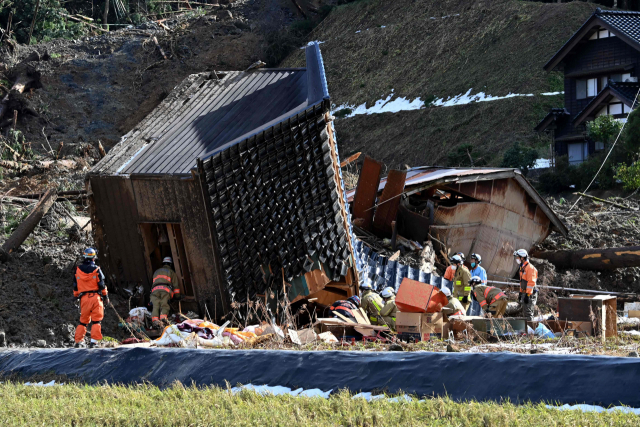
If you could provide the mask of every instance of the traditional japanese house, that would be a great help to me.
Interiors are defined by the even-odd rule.
[[[581,164],[590,154],[606,149],[603,142],[589,140],[586,135],[586,123],[602,115],[610,115],[617,119],[624,119],[631,110],[638,104],[634,102],[640,86],[638,82],[638,68],[640,64],[640,12],[602,10],[598,8],[582,26],[549,61],[543,68],[548,71],[559,71],[564,73],[564,107],[552,109],[546,117],[537,125],[536,130],[549,132],[553,135],[556,155],[568,155],[570,164]]]
[[[291,69],[254,69],[243,72],[208,72],[191,75],[173,90],[166,99],[120,141],[88,174],[87,180],[95,238],[102,266],[114,291],[148,294],[153,272],[165,256],[173,257],[186,307],[219,316],[227,311],[231,304],[286,290],[290,302],[311,295],[349,296],[356,292],[357,274],[353,266],[353,251],[336,144],[329,112],[330,102],[321,55],[317,42],[306,47],[306,67]]]

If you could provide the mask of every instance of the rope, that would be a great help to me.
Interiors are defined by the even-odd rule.
[[[637,93],[633,102],[630,110],[625,121],[618,134],[615,141],[597,172],[590,183],[587,187],[582,193],[586,193],[594,182],[601,171],[613,150],[619,139],[625,127],[628,120],[629,116],[635,107],[638,97],[640,94],[640,87]],[[571,212],[572,209],[576,206],[583,196],[579,196],[579,197],[573,205],[567,212],[567,214]]]

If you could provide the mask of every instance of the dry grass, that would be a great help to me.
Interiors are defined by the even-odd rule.
[[[456,403],[446,398],[395,402],[381,400],[369,403],[363,399],[353,399],[349,393],[342,392],[327,399],[320,398],[262,395],[246,390],[236,394],[220,388],[186,388],[180,384],[161,390],[152,386],[93,386],[71,385],[48,387],[35,387],[12,383],[0,384],[3,403],[0,407],[0,418],[6,426],[38,425],[147,426],[169,425],[186,426],[220,425],[241,426],[301,425],[310,426],[346,425],[353,426],[437,425],[442,426],[537,426],[542,425],[565,426],[598,426],[602,425],[631,426],[638,424],[638,416],[617,412],[600,414],[548,409],[542,404],[521,405],[471,402]]]

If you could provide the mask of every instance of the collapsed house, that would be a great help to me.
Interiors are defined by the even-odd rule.
[[[450,256],[459,251],[466,254],[477,253],[483,257],[483,265],[490,279],[499,280],[513,278],[518,266],[513,262],[513,251],[522,248],[529,250],[541,242],[554,230],[567,236],[569,230],[517,169],[417,167],[404,171],[390,171],[388,177],[380,180],[381,164],[368,157],[364,161],[357,188],[348,192],[347,197],[352,206],[355,225],[384,238],[395,235],[421,243],[430,240],[438,253]],[[392,264],[387,260],[376,259],[373,264],[381,277],[378,284],[397,287],[404,277],[429,283],[436,284],[430,274],[412,267],[406,268],[393,264],[394,272],[385,272],[385,265]],[[364,252],[360,241],[357,245],[358,256],[364,262],[374,255],[368,251]]]
[[[306,68],[276,69],[253,69],[242,72],[209,72],[191,75],[173,90],[163,102],[121,140],[88,174],[87,181],[94,234],[102,266],[111,286],[120,291],[148,295],[153,274],[165,256],[172,255],[183,299],[182,307],[220,315],[226,313],[234,302],[243,302],[261,296],[285,291],[291,302],[313,294],[322,301],[334,296],[349,296],[355,293],[357,277],[353,261],[353,247],[336,143],[329,111],[330,103],[321,54],[317,43],[311,43],[306,49]]]

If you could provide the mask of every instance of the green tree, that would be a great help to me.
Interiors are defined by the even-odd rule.
[[[619,164],[616,170],[615,178],[621,181],[623,184],[624,189],[634,191],[640,188],[640,162],[635,162],[630,165],[623,164]]]
[[[587,133],[589,138],[596,142],[603,142],[604,144],[608,144],[612,143],[620,132],[622,124],[612,116],[608,115],[603,115],[598,117],[593,121],[587,123]]]
[[[513,168],[517,168],[521,170],[525,176],[528,174],[529,169],[533,167],[539,157],[537,150],[531,147],[523,146],[518,142],[516,141],[511,148],[506,151],[503,156],[501,167]]]

